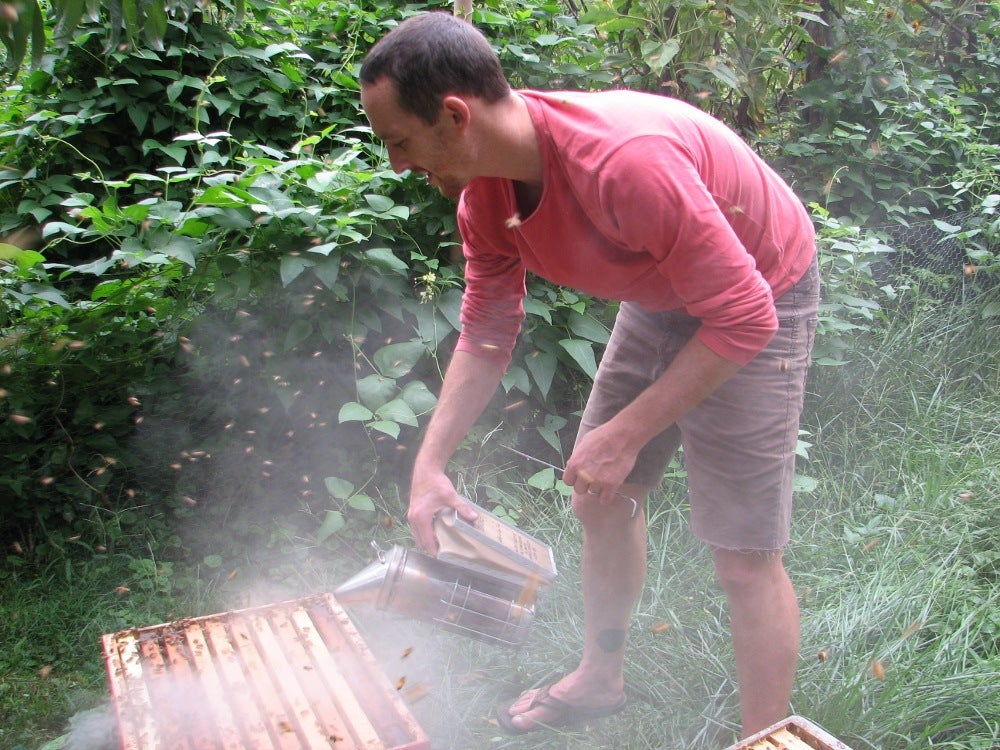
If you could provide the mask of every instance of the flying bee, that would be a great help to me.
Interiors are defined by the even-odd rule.
[[[418,701],[427,695],[428,689],[424,683],[417,683],[407,688],[403,694],[405,699],[411,703]]]
[[[527,609],[531,607],[536,600],[538,590],[540,583],[540,578],[536,575],[530,575],[517,598],[516,604]]]
[[[885,666],[880,660],[874,659],[871,663],[870,668],[873,676],[876,680],[881,681],[885,679]]]

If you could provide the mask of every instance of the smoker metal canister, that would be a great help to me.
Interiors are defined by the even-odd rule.
[[[524,592],[524,587],[396,545],[387,552],[373,543],[378,559],[334,591],[337,600],[346,605],[369,604],[379,609],[435,622],[441,629],[501,645],[515,646],[525,642],[534,617],[534,605],[518,603]]]

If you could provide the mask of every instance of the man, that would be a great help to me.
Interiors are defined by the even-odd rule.
[[[492,397],[507,366],[523,316],[526,271],[596,296],[623,301],[564,475],[583,534],[583,585],[585,637],[577,669],[546,688],[528,691],[498,711],[500,725],[516,734],[617,712],[625,706],[623,670],[629,616],[643,584],[646,561],[645,521],[619,495],[644,500],[683,441],[694,533],[710,546],[717,576],[730,605],[744,737],[786,717],[795,670],[799,635],[797,599],[782,562],[781,549],[788,541],[795,444],[818,301],[813,228],[805,210],[785,183],[728,128],[698,109],[669,98],[631,92],[551,93],[512,91],[486,38],[469,24],[444,13],[410,17],[373,47],[361,67],[361,100],[374,132],[384,142],[394,171],[422,174],[446,196],[459,199],[458,218],[467,262],[462,331],[414,466],[408,518],[417,543],[434,553],[433,516],[449,507],[474,519],[444,472],[450,457]]]

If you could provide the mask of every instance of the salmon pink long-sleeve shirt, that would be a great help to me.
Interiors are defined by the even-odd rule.
[[[575,93],[521,91],[536,131],[543,168],[543,191],[537,207],[527,216],[520,216],[511,180],[479,177],[468,184],[460,197],[458,217],[467,263],[459,348],[507,367],[522,322],[526,271],[596,297],[637,303],[649,311],[682,310],[701,321],[696,335],[715,353],[743,365],[764,348],[777,329],[774,301],[802,276],[814,257],[814,228],[804,207],[785,182],[748,145],[719,120],[680,100],[634,92]]]

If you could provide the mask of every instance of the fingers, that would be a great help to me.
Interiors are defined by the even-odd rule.
[[[472,507],[471,503],[463,499],[458,505],[454,506],[462,519],[470,523],[474,522],[479,517],[479,513]]]
[[[479,517],[472,505],[457,494],[451,482],[443,475],[413,483],[411,490],[407,519],[416,544],[430,554],[436,556],[439,548],[434,528],[434,521],[437,515],[455,510],[463,520],[472,523]]]
[[[600,498],[602,502],[607,502],[612,495],[613,488],[605,487],[592,475],[584,470],[581,470],[575,473],[575,482],[572,483],[573,488],[577,493]]]
[[[433,531],[433,520],[434,516],[423,512],[417,512],[411,505],[411,509],[408,515],[408,520],[412,534],[417,545],[431,555],[436,556],[438,549],[438,543],[435,535]]]

